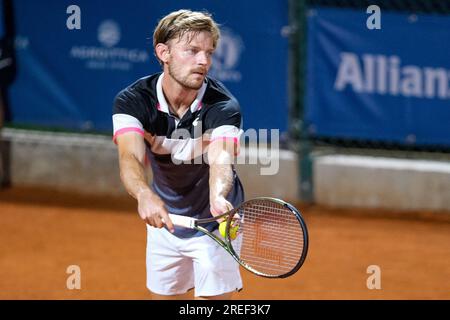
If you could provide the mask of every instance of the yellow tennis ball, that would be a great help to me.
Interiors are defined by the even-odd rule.
[[[219,226],[219,231],[221,235],[221,236],[225,238],[226,236],[226,221],[222,222],[221,222]]]
[[[231,226],[229,231],[230,239],[233,240],[237,237],[237,232],[239,228],[238,226]],[[219,227],[219,231],[222,237],[226,238],[226,221],[225,221],[221,223],[220,223]]]
[[[238,225],[234,226],[231,226],[230,229],[229,233],[230,235],[230,239],[233,240],[237,237],[237,234],[239,227]]]

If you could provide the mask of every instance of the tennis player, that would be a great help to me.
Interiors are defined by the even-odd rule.
[[[229,299],[235,291],[243,287],[238,265],[231,256],[210,238],[197,231],[172,226],[168,213],[200,218],[216,216],[226,212],[244,200],[243,188],[233,165],[241,132],[241,114],[238,102],[222,83],[207,76],[220,35],[218,26],[209,13],[180,10],[169,14],[160,20],[153,34],[154,52],[164,71],[140,79],[120,92],[115,99],[113,111],[114,140],[118,146],[121,179],[126,189],[137,201],[139,215],[147,224],[147,285],[154,299],[189,299],[193,295],[199,299]],[[154,177],[149,187],[147,180],[145,166],[148,161]],[[207,226],[208,230],[218,232],[218,222],[213,222]]]

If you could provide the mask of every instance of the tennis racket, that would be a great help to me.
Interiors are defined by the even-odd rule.
[[[229,253],[245,269],[259,276],[271,278],[284,278],[292,275],[299,270],[306,258],[308,249],[308,236],[307,227],[300,212],[290,204],[275,198],[262,197],[253,199],[243,203],[238,207],[222,215],[205,219],[197,219],[189,217],[169,214],[170,218],[175,225],[201,231],[213,239]],[[226,219],[225,238],[215,235],[201,225],[214,221]]]

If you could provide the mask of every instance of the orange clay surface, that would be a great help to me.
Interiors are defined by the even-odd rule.
[[[12,188],[0,190],[0,299],[149,299],[150,295],[145,286],[145,262],[146,228],[136,212],[134,200],[129,197],[120,198],[92,197],[31,188]],[[420,212],[410,213],[355,209],[335,209],[297,204],[298,208],[302,211],[309,228],[310,240],[309,254],[304,265],[294,276],[282,280],[262,279],[242,270],[244,290],[234,295],[235,299],[450,299],[450,212]],[[65,272],[70,265],[78,265],[81,270],[81,290],[67,290],[66,282],[69,275]],[[366,272],[370,265],[379,266],[381,271],[381,289],[367,289],[367,279],[372,275]]]

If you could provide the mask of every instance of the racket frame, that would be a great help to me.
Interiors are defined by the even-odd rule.
[[[231,210],[221,215],[209,218],[201,219],[170,214],[170,218],[175,225],[197,230],[205,234],[215,241],[224,249],[245,269],[259,276],[270,278],[286,278],[296,273],[303,264],[306,258],[308,250],[308,232],[306,224],[300,212],[292,205],[280,199],[268,197],[257,197],[243,203],[238,207]],[[241,260],[231,245],[230,230],[234,216],[243,207],[252,202],[264,200],[270,200],[283,206],[292,212],[298,221],[303,231],[303,248],[301,257],[295,267],[285,274],[279,275],[270,275],[256,270],[246,263],[245,261]],[[223,240],[202,226],[200,225],[224,219],[226,219],[225,238]]]

